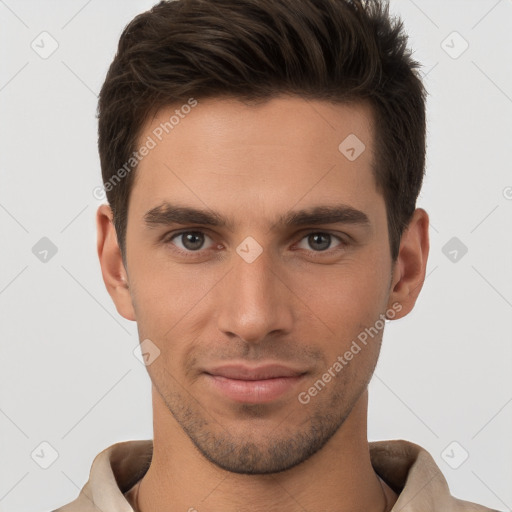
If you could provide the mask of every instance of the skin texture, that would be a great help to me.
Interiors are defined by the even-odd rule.
[[[154,449],[152,464],[141,482],[138,501],[141,510],[255,511],[294,510],[380,511],[391,508],[397,496],[381,482],[371,467],[367,439],[367,388],[380,352],[382,328],[345,364],[306,404],[298,400],[299,393],[308,391],[349,348],[358,335],[392,310],[395,319],[405,316],[413,307],[424,280],[429,247],[427,213],[418,208],[402,238],[398,260],[391,261],[384,199],[377,189],[371,168],[373,157],[372,110],[365,104],[339,105],[284,96],[259,105],[249,105],[233,99],[204,99],[164,137],[139,164],[129,203],[126,245],[126,268],[121,257],[108,205],[98,208],[98,250],[104,282],[121,316],[137,322],[140,340],[150,339],[161,353],[147,368],[153,385]],[[252,367],[274,362],[304,373],[300,379],[277,398],[264,403],[246,403],[228,398],[213,385],[205,370],[231,361]],[[144,214],[166,202],[217,212],[232,222],[229,228],[197,224],[147,225]],[[334,223],[286,227],[276,221],[289,211],[342,204],[364,212],[369,224]],[[349,134],[355,134],[367,147],[358,158],[351,162],[337,148]],[[173,104],[145,123],[139,141],[143,141],[178,108]],[[251,236],[263,251],[250,263],[237,252]]]

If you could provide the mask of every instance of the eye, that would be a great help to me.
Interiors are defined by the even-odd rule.
[[[185,255],[193,256],[195,253],[199,254],[204,250],[212,248],[215,244],[211,238],[202,231],[196,230],[190,230],[172,234],[164,238],[163,243],[172,245],[174,250]],[[297,247],[315,253],[331,253],[330,249],[332,245],[332,238],[336,239],[339,243],[333,250],[333,252],[337,249],[343,250],[349,243],[340,237],[327,232],[316,232],[308,232],[300,241]],[[211,242],[209,246],[205,246],[205,239],[210,239]],[[300,247],[305,242],[309,247]]]
[[[205,238],[211,238],[203,232],[199,231],[186,231],[179,233],[175,234],[167,239],[165,243],[171,243],[177,246],[180,251],[185,252],[197,252],[206,247],[203,247]],[[174,242],[175,239],[179,241],[181,240],[181,247],[178,243]]]
[[[304,239],[308,245],[314,249],[314,252],[326,252],[326,250],[330,248],[333,237],[340,242],[338,247],[343,247],[347,244],[341,238],[332,234],[325,232],[311,232],[301,239],[301,243]],[[309,250],[308,246],[305,248]]]

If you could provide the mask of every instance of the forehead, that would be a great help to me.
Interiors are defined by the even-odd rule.
[[[228,138],[239,143],[231,150],[246,149],[249,144],[279,145],[304,150],[312,149],[333,142],[335,151],[339,142],[349,135],[358,135],[364,142],[367,148],[371,149],[373,136],[373,110],[367,102],[340,103],[336,104],[330,102],[285,95],[256,103],[247,103],[234,98],[212,98],[201,100],[194,99],[161,108],[155,115],[146,120],[141,130],[139,145],[143,144],[145,136],[151,136],[159,146],[171,143],[171,137],[175,140],[175,146],[184,142],[191,144],[190,135],[201,145],[201,149],[208,150],[213,145],[217,148],[222,140]]]
[[[365,104],[334,104],[294,97],[280,97],[255,105],[249,105],[235,99],[211,99],[174,105],[163,108],[145,123],[138,141],[140,147],[146,143],[152,147],[138,165],[130,201],[142,213],[166,201],[245,214],[255,212],[275,218],[295,206],[342,203],[361,209],[376,207],[379,201],[372,170],[373,160],[373,123],[371,108]]]

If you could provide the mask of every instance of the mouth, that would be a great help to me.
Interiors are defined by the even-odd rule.
[[[307,372],[280,365],[270,364],[256,367],[250,367],[243,365],[226,365],[210,369],[204,372],[210,387],[214,392],[235,402],[252,404],[272,402],[292,391],[303,379]]]

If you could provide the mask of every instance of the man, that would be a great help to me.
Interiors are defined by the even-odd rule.
[[[95,457],[89,480],[76,500],[57,511],[94,511],[325,511],[484,511],[490,509],[453,498],[438,467],[424,448],[405,441],[367,442],[368,386],[379,355],[385,322],[410,313],[423,285],[429,248],[427,212],[415,207],[425,165],[425,94],[399,21],[391,20],[386,4],[344,0],[180,0],[160,3],[134,19],[125,29],[99,98],[99,147],[104,183],[109,203],[97,209],[98,251],[104,281],[120,315],[137,323],[142,350],[153,387],[154,440],[117,443]]]

